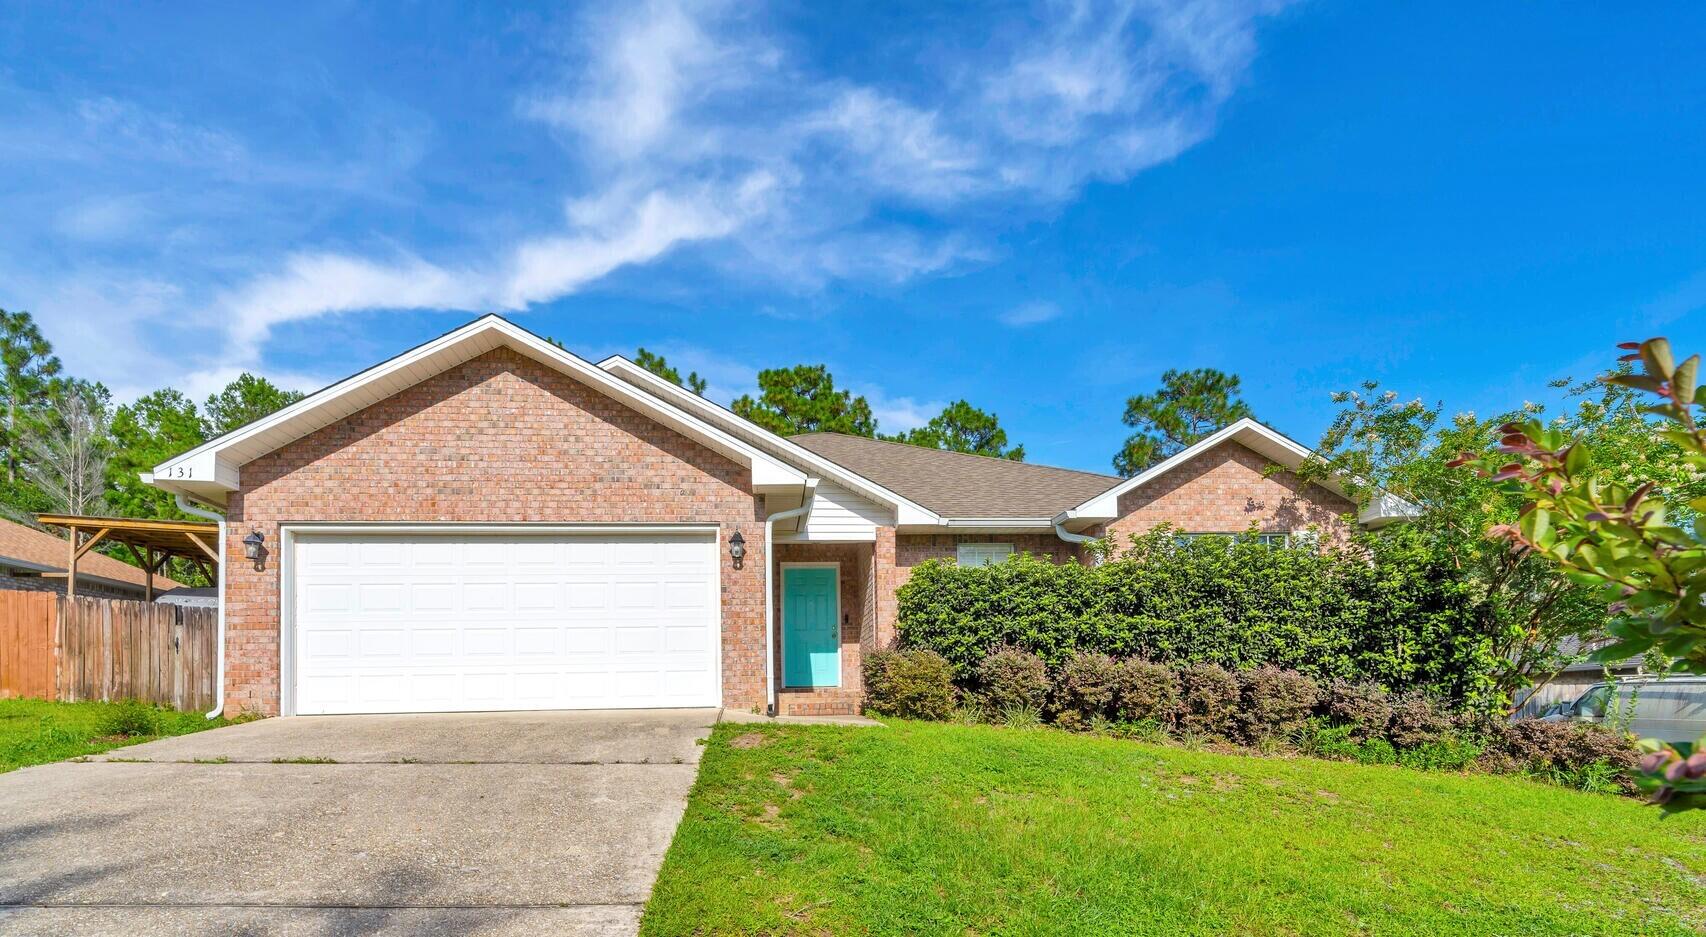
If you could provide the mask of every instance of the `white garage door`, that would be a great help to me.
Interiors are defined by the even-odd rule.
[[[659,533],[557,536],[440,534],[382,535],[296,535],[294,569],[295,712],[302,714],[702,706],[718,705],[719,613],[715,535]]]

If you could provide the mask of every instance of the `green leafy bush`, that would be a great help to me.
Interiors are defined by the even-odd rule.
[[[1397,763],[1406,767],[1428,770],[1462,771],[1476,764],[1483,750],[1481,745],[1469,739],[1452,735],[1398,752]]]
[[[1027,708],[1040,711],[1047,703],[1050,689],[1050,680],[1046,664],[1035,654],[1015,648],[1005,647],[996,650],[981,661],[976,672],[977,686],[984,705],[997,714],[1011,710]]]
[[[1076,653],[1067,658],[1056,676],[1053,701],[1057,723],[1068,728],[1083,728],[1094,720],[1106,720],[1112,718],[1115,696],[1117,663],[1109,655],[1097,653]]]
[[[1633,786],[1628,769],[1608,762],[1600,761],[1569,769],[1553,769],[1539,773],[1551,783],[1591,793],[1628,793]]]
[[[942,656],[930,650],[908,649],[875,652],[866,656],[863,668],[868,707],[876,713],[904,718],[939,720],[947,718],[956,703],[952,669]]]
[[[1241,700],[1239,720],[1244,739],[1253,743],[1264,739],[1291,736],[1308,720],[1321,697],[1321,692],[1315,681],[1299,673],[1265,665],[1239,674]]]
[[[106,736],[120,736],[129,737],[150,736],[160,734],[160,712],[154,707],[136,700],[125,700],[114,705],[104,713],[99,726],[99,734]]]
[[[1199,663],[1179,670],[1180,698],[1178,725],[1181,731],[1193,735],[1229,738],[1238,731],[1238,712],[1241,696],[1238,680],[1230,671],[1211,663]]]
[[[1030,729],[1037,728],[1043,725],[1042,711],[1033,706],[1017,706],[1006,709],[1001,715],[1001,724],[1009,728],[1018,729]]]
[[[1383,738],[1372,738],[1357,744],[1354,750],[1354,760],[1366,764],[1382,764],[1389,765],[1398,763],[1398,753],[1396,748],[1387,740]]]
[[[1180,690],[1178,677],[1170,667],[1139,658],[1130,658],[1116,663],[1112,676],[1114,692],[1114,712],[1116,721],[1134,723],[1147,723],[1163,727],[1174,720],[1179,703]]]
[[[1393,690],[1419,689],[1436,696],[1481,705],[1489,704],[1490,668],[1497,661],[1475,590],[1418,536],[1397,528],[1363,535],[1345,546],[1273,548],[1246,538],[1199,538],[1183,542],[1165,526],[1133,539],[1129,551],[1101,565],[1055,564],[1024,556],[993,566],[967,567],[932,561],[918,565],[899,595],[899,629],[903,645],[933,649],[949,660],[960,678],[970,679],[981,660],[997,647],[1012,646],[1039,654],[1051,667],[1060,667],[1077,651],[1143,658],[1178,666],[1205,662],[1240,670],[1264,664],[1297,671],[1321,682],[1337,679],[1374,683]]]

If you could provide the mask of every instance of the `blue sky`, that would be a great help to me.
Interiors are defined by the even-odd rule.
[[[1547,380],[1596,372],[1618,341],[1665,332],[1684,349],[1706,349],[1706,78],[1697,61],[1706,15],[1696,6],[1153,2],[1131,4],[851,5],[657,2],[598,7],[350,4],[172,6],[0,4],[0,308],[33,310],[71,370],[129,396],[168,384],[202,395],[246,368],[310,389],[492,310],[592,358],[644,345],[709,376],[720,400],[748,390],[759,367],[821,362],[873,402],[884,430],[904,429],[957,397],[994,411],[1035,461],[1108,471],[1125,396],[1152,388],[1166,367],[1214,366],[1241,374],[1257,416],[1307,442],[1332,416],[1329,392],[1366,380],[1461,411],[1549,399]]]

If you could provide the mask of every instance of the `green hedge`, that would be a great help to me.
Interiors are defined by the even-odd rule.
[[[899,629],[902,646],[934,650],[949,661],[959,679],[967,679],[984,656],[1003,645],[1033,651],[1055,668],[1077,650],[1177,664],[1208,662],[1239,670],[1270,664],[1326,681],[1337,679],[1376,683],[1393,690],[1415,689],[1473,706],[1491,704],[1489,614],[1470,584],[1429,553],[1422,539],[1404,529],[1361,536],[1339,548],[1268,547],[1246,538],[1202,538],[1183,542],[1164,527],[1134,540],[1126,554],[1098,566],[1058,565],[1023,555],[994,566],[963,568],[942,560],[922,563],[899,593]]]

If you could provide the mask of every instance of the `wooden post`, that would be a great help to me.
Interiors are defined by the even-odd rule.
[[[146,602],[154,602],[154,575],[157,568],[164,563],[166,557],[162,556],[157,562],[154,547],[146,546],[140,552],[133,543],[125,542],[125,547],[141,567],[145,574],[144,593]]]
[[[101,528],[88,540],[81,545],[77,543],[78,531],[77,527],[70,527],[68,531],[69,559],[66,573],[67,579],[67,598],[75,598],[76,584],[76,571],[78,560],[101,541],[110,532],[110,528]]]

